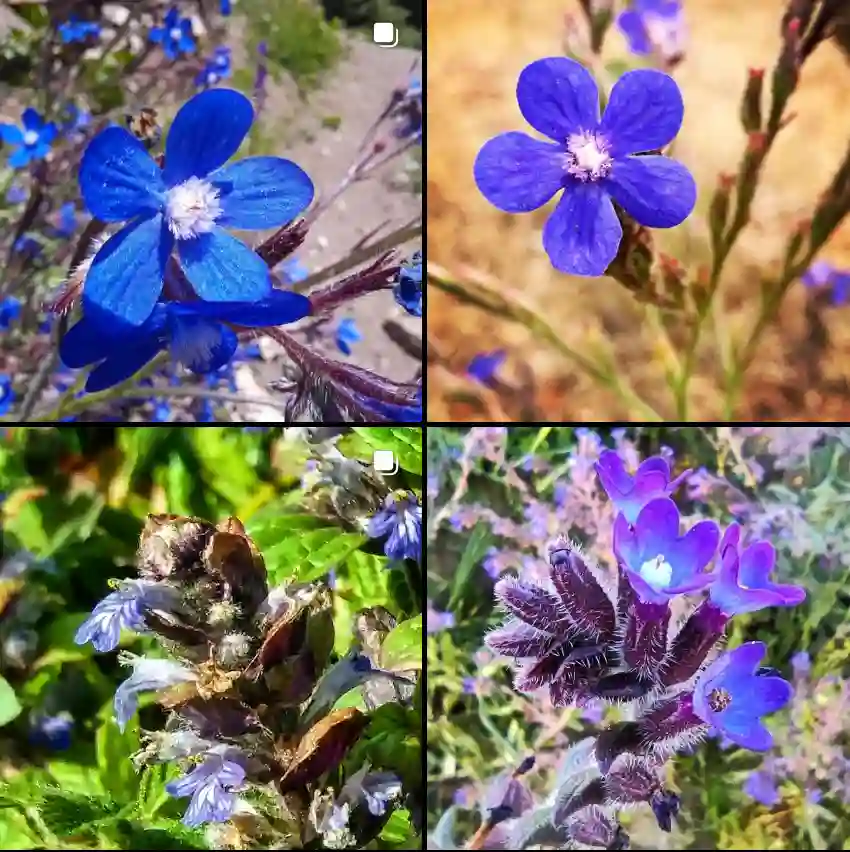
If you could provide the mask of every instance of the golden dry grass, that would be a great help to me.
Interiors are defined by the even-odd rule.
[[[548,210],[516,217],[500,213],[477,193],[471,167],[479,147],[491,136],[507,130],[527,130],[513,96],[519,71],[534,58],[562,54],[563,15],[575,9],[567,0],[428,0],[428,259],[459,278],[481,274],[511,290],[546,316],[575,350],[588,351],[606,339],[629,382],[665,416],[673,416],[659,339],[630,295],[612,279],[572,279],[553,270],[542,248],[540,232]],[[657,233],[659,243],[681,259],[700,255],[705,236],[704,213],[719,172],[735,172],[745,141],[738,119],[739,101],[748,67],[773,67],[779,48],[779,26],[784,0],[686,0],[692,42],[686,60],[673,72],[683,91],[687,112],[674,154],[691,168],[701,188],[697,212],[679,230]],[[757,274],[777,264],[789,229],[808,215],[846,150],[850,136],[850,111],[846,109],[850,64],[832,43],[821,45],[804,69],[800,88],[790,105],[797,118],[782,132],[767,163],[751,222],[730,260],[722,284],[723,328],[731,335],[747,335],[758,303]],[[429,374],[428,419],[527,416],[530,409],[521,396],[468,398],[471,386],[455,377],[475,352],[504,346],[511,354],[503,374],[506,381],[526,390],[534,373],[533,408],[546,419],[621,419],[631,416],[626,406],[520,327],[496,319],[430,287],[427,329],[433,352],[451,366],[432,365]],[[777,324],[765,337],[749,376],[738,415],[782,419],[848,419],[850,400],[844,381],[850,362],[850,307],[823,312],[830,348],[814,357],[804,289],[798,284],[787,298]],[[713,347],[704,347],[691,393],[691,416],[695,419],[721,416]],[[850,267],[850,225],[845,222],[822,256]],[[625,45],[618,31],[610,31],[605,47],[605,59],[625,57]]]

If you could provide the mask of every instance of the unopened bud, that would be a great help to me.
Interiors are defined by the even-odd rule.
[[[708,216],[710,232],[714,254],[717,255],[722,244],[724,235],[728,220],[731,193],[735,182],[735,177],[726,173],[721,173],[718,179],[718,184],[711,202]]]
[[[749,69],[747,82],[745,88],[741,106],[740,115],[742,125],[747,132],[757,131],[761,130],[762,122],[762,109],[761,104],[763,91],[764,69]]]

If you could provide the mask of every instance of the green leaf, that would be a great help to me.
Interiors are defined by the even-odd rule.
[[[465,589],[471,578],[475,569],[479,566],[487,551],[494,539],[489,525],[478,522],[471,532],[466,542],[466,546],[456,569],[453,573],[452,586],[448,609],[453,611],[463,599]]]
[[[327,522],[312,515],[304,514],[280,514],[280,507],[270,506],[246,522],[246,531],[260,550],[265,555],[266,551],[284,539],[299,535],[303,532],[322,528]]]
[[[421,614],[398,624],[386,637],[381,648],[381,667],[390,670],[396,671],[422,668],[423,646],[423,618]]]
[[[9,683],[0,674],[0,726],[6,725],[17,717],[22,711],[22,707],[18,700],[16,693]]]
[[[125,804],[136,801],[140,780],[131,761],[131,755],[139,749],[139,735],[137,717],[132,718],[122,734],[112,716],[112,707],[111,703],[102,711],[101,716],[110,715],[99,724],[96,736],[96,751],[99,773],[104,789],[108,790],[116,801]]]
[[[344,561],[366,541],[366,535],[342,532],[336,527],[326,527],[320,529],[304,531],[279,541],[276,545],[262,549],[268,571],[270,584],[275,584],[289,578],[302,582],[309,582],[319,578]]]
[[[411,849],[416,847],[410,842],[415,836],[411,824],[410,812],[404,808],[393,811],[379,836],[383,848]]]
[[[420,428],[410,427],[354,427],[354,433],[364,440],[371,448],[392,451],[401,469],[421,476],[422,470],[422,433]]]
[[[386,605],[389,601],[388,586],[388,571],[386,567],[386,561],[384,557],[366,553],[357,550],[349,555],[346,563],[348,571],[346,584],[350,589],[350,593],[347,597],[354,609],[359,609],[369,606]]]

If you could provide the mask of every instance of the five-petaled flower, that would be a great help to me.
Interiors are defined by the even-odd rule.
[[[374,515],[369,522],[366,533],[373,538],[386,538],[383,551],[390,559],[397,560],[409,559],[419,561],[421,557],[422,537],[422,509],[415,495],[411,493],[400,496],[388,495],[384,508]]]
[[[168,783],[165,790],[174,797],[191,796],[191,800],[183,819],[184,824],[193,827],[209,822],[224,822],[232,816],[236,801],[234,789],[243,783],[246,773],[242,765],[224,754],[209,754],[203,762],[186,775]]]
[[[145,609],[156,609],[167,610],[172,609],[176,599],[175,591],[165,584],[144,580],[127,580],[121,582],[117,590],[111,593],[94,607],[92,613],[79,627],[74,637],[77,644],[84,644],[90,641],[98,652],[107,652],[113,650],[119,643],[121,629],[140,631],[145,629],[144,614]]]
[[[793,692],[791,685],[780,677],[760,672],[760,664],[767,650],[763,642],[748,642],[718,657],[699,677],[695,685],[693,697],[693,710],[702,721],[713,726],[737,745],[756,751],[765,751],[771,748],[773,740],[770,733],[761,721],[761,717],[780,709],[791,699]]]
[[[623,232],[612,200],[637,222],[647,227],[668,228],[681,224],[692,212],[696,199],[696,184],[685,166],[659,154],[636,155],[664,148],[678,133],[685,113],[681,94],[673,78],[655,69],[629,71],[616,82],[600,121],[598,86],[589,71],[573,59],[557,57],[534,61],[520,73],[516,95],[523,116],[532,127],[555,142],[544,142],[520,132],[504,133],[488,141],[479,152],[473,170],[480,191],[495,206],[511,214],[539,209],[559,191],[565,191],[543,230],[543,245],[554,267],[566,273],[585,276],[601,276],[617,255]]]
[[[177,8],[173,7],[167,13],[163,21],[163,25],[151,29],[149,36],[150,41],[161,45],[167,58],[173,60],[182,54],[193,53],[195,49],[195,41],[193,36],[191,20],[187,18],[180,18]]]
[[[177,113],[167,137],[164,168],[160,168],[142,144],[123,127],[107,127],[90,142],[82,159],[79,178],[82,195],[91,213],[104,222],[130,222],[109,238],[96,254],[84,283],[83,306],[88,318],[107,331],[118,326],[141,326],[150,316],[163,288],[165,266],[176,243],[184,272],[199,298],[218,302],[257,301],[271,293],[269,269],[259,256],[224,228],[252,230],[276,227],[288,223],[311,203],[315,189],[308,175],[292,161],[272,156],[250,157],[230,165],[224,165],[239,148],[255,117],[250,101],[243,95],[230,89],[211,89],[193,96]]]
[[[26,166],[32,161],[43,160],[50,151],[50,146],[57,134],[56,125],[52,122],[45,123],[43,118],[32,108],[27,108],[22,114],[23,131],[15,125],[6,123],[0,124],[0,140],[6,145],[17,148],[9,158],[9,165],[13,168],[21,168]]]
[[[142,657],[122,652],[119,656],[120,663],[133,666],[133,672],[130,677],[121,683],[117,689],[114,698],[115,719],[121,732],[135,713],[138,705],[138,693],[159,690],[198,679],[196,673],[173,660]]]
[[[421,252],[415,252],[409,263],[402,265],[399,272],[397,282],[394,288],[394,293],[397,303],[407,311],[411,316],[421,317],[422,313],[422,257]]]
[[[98,363],[87,379],[86,390],[91,393],[106,389],[132,376],[161,351],[169,348],[172,358],[194,372],[202,374],[216,371],[231,360],[239,343],[236,334],[229,324],[244,327],[266,327],[297,321],[310,312],[310,300],[302,295],[274,290],[267,297],[256,302],[169,302],[156,305],[152,314],[141,326],[132,328],[121,335],[108,334],[87,315],[68,331],[60,346],[60,356],[66,366],[74,369]]]
[[[624,514],[617,515],[613,532],[613,549],[633,589],[640,599],[647,603],[662,604],[679,594],[694,592],[710,584],[717,575],[703,572],[715,553],[719,538],[719,529],[713,521],[700,521],[680,537],[680,516],[675,503],[667,497],[652,500],[641,509],[633,526],[628,523]]]
[[[757,541],[752,543],[739,554],[740,526],[733,524],[726,529],[720,545],[720,570],[709,592],[712,603],[728,616],[753,612],[771,606],[795,606],[805,601],[806,593],[802,587],[786,584],[775,584],[769,579],[775,565],[776,551],[768,541]]]
[[[605,491],[618,512],[622,513],[630,524],[634,524],[641,509],[653,499],[672,495],[681,483],[690,475],[691,471],[687,470],[671,482],[670,469],[666,460],[658,456],[648,458],[640,464],[634,475],[629,474],[622,459],[616,451],[606,450],[600,456],[595,465],[596,472]]]

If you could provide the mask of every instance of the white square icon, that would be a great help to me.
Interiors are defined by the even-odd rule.
[[[398,31],[395,25],[390,22],[377,22],[373,24],[373,41],[380,46],[390,47],[398,45]]]
[[[398,462],[391,450],[373,450],[373,466],[376,472],[391,474],[398,472]]]

